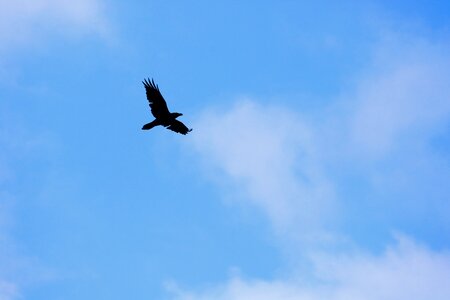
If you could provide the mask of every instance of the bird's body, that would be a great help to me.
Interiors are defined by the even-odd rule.
[[[155,118],[152,122],[146,124],[141,128],[144,130],[148,130],[156,126],[160,125],[165,127],[175,132],[185,135],[193,129],[189,129],[182,123],[176,119],[183,114],[175,112],[171,113],[168,109],[167,104],[160,92],[158,86],[154,82],[152,78],[151,82],[149,79],[144,79],[143,83],[146,90],[147,99],[152,113]]]

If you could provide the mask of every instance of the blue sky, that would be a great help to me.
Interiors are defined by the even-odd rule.
[[[450,5],[442,1],[323,1],[186,1],[42,0],[1,1],[0,22],[0,300],[37,299],[125,299],[222,300],[413,299],[450,299],[450,137]],[[181,120],[194,130],[184,137],[159,127],[145,133],[139,129],[151,119],[141,80],[153,76],[172,110],[184,113]]]

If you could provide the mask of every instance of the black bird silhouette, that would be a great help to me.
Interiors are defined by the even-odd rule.
[[[146,95],[151,109],[151,112],[155,118],[152,122],[145,124],[142,128],[142,130],[148,130],[156,126],[161,125],[175,132],[185,135],[192,130],[187,128],[184,124],[176,119],[178,117],[184,114],[175,112],[171,113],[168,108],[166,102],[160,92],[158,85],[155,84],[153,80],[148,79],[144,79],[143,83],[145,87],[146,91]]]

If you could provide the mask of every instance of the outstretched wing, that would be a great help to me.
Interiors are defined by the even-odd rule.
[[[177,120],[174,120],[170,125],[166,127],[166,128],[178,133],[185,135],[189,132],[193,130],[192,129],[188,129],[183,123]]]
[[[150,82],[150,79],[144,79],[143,83],[146,90],[146,94],[149,104],[152,113],[155,118],[164,118],[168,116],[170,112],[169,112],[166,101],[164,99],[159,90],[159,86],[154,83],[153,78]]]

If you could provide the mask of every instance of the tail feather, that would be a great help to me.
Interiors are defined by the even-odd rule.
[[[155,120],[151,122],[146,124],[142,127],[142,130],[148,130],[158,125],[160,125],[155,121],[157,120]]]

